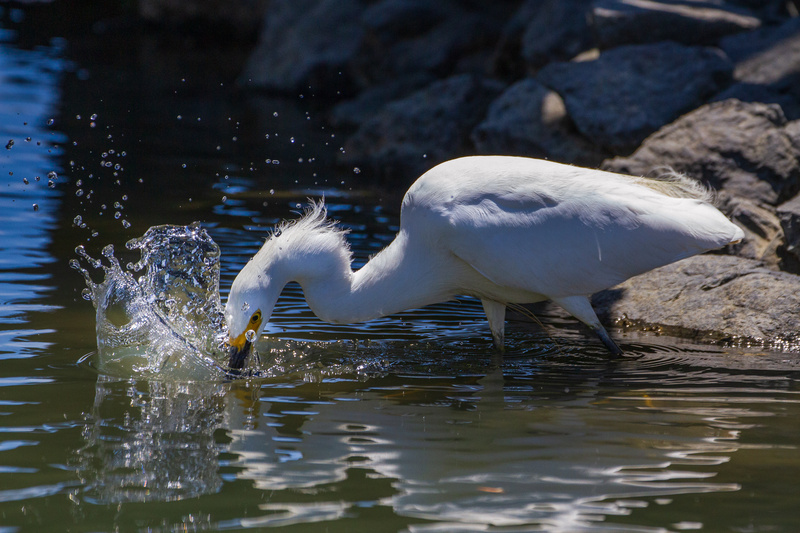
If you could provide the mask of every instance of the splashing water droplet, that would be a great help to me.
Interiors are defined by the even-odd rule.
[[[96,307],[98,353],[97,365],[101,372],[115,375],[166,378],[185,380],[221,379],[227,374],[220,362],[225,358],[223,345],[227,335],[219,293],[219,247],[197,223],[189,226],[159,226],[151,228],[142,237],[128,241],[127,250],[139,251],[141,258],[135,265],[128,264],[128,272],[122,269],[111,244],[101,250],[109,266],[89,256],[82,245],[75,252],[94,269],[102,269],[104,280],[95,284],[87,270],[82,268],[78,260],[71,261],[69,265],[80,271],[88,287],[83,293]],[[143,271],[143,275],[136,280],[130,271]]]
[[[255,331],[251,329],[246,332],[245,337],[248,342],[255,342],[257,335]]]
[[[82,217],[81,215],[78,215],[73,219],[73,223],[77,226],[81,226],[81,225],[83,222]]]
[[[37,203],[33,203],[32,206],[32,207],[34,211],[38,211],[39,209],[39,205]]]

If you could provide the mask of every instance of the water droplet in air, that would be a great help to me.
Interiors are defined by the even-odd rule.
[[[53,118],[49,118],[46,123],[48,126],[52,126],[54,124],[54,120]]]
[[[126,220],[123,220],[122,222],[122,226],[127,229],[130,228],[131,224]]]
[[[250,308],[250,304],[246,302],[244,302],[241,308],[242,311],[246,312]]]
[[[361,171],[359,167],[354,167],[353,171],[355,175],[356,174],[360,174]]]
[[[245,337],[248,342],[255,342],[257,335],[255,331],[251,329],[252,330],[249,330],[245,333]]]
[[[121,218],[121,213],[118,211],[117,210],[114,214],[114,218],[117,219]]]
[[[39,205],[35,203],[33,203],[32,206],[34,211],[38,211],[39,209]]]
[[[81,226],[81,225],[83,222],[82,217],[81,215],[78,215],[73,219],[73,223],[77,226]]]
[[[23,178],[23,182],[25,185],[29,184],[29,182],[27,178]]]
[[[81,197],[79,196],[83,196],[84,192],[82,189],[78,189],[76,192],[76,196]]]
[[[96,114],[92,114],[90,118],[92,120],[96,120],[98,117],[99,116],[95,113]]]
[[[47,177],[49,178],[47,179],[55,180],[59,177],[55,171],[49,171]]]
[[[269,195],[274,195],[275,191],[274,189],[270,189],[269,193],[271,194]]]
[[[10,139],[6,145],[6,149],[9,150],[13,147],[14,143],[15,144],[13,139]]]

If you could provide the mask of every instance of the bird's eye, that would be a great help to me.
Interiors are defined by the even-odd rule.
[[[252,315],[251,319],[251,323],[255,324],[256,323],[261,320],[261,315],[260,311],[258,311]]]

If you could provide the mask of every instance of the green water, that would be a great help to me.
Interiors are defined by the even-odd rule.
[[[200,222],[222,249],[222,292],[279,219],[290,217],[307,198],[325,194],[331,214],[347,227],[358,265],[390,241],[398,226],[399,191],[371,186],[367,173],[333,167],[342,136],[326,127],[312,101],[244,98],[227,84],[236,61],[203,71],[195,67],[193,48],[148,41],[147,35],[135,35],[136,60],[125,52],[129,36],[105,37],[106,54],[78,55],[77,50],[100,46],[89,37],[38,41],[25,32],[32,13],[4,7],[0,38],[0,140],[16,142],[0,158],[0,531],[186,531],[275,529],[282,531],[609,531],[795,532],[799,530],[800,373],[796,355],[690,344],[678,338],[611,331],[627,354],[613,358],[582,328],[554,311],[542,310],[545,330],[516,315],[508,324],[506,357],[496,355],[478,303],[465,299],[359,325],[332,326],[313,318],[297,286],[287,287],[259,348],[274,369],[270,378],[237,382],[169,382],[112,378],[97,372],[94,308],[80,296],[85,282],[68,264],[80,243],[97,258],[102,247],[112,242],[125,263],[124,243],[155,225]]]

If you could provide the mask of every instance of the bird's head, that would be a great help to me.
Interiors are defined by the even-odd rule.
[[[234,280],[226,303],[225,316],[228,328],[230,349],[229,367],[233,369],[242,369],[253,347],[254,342],[260,335],[269,319],[281,289],[271,282],[270,275],[258,267],[252,259],[241,271]]]

